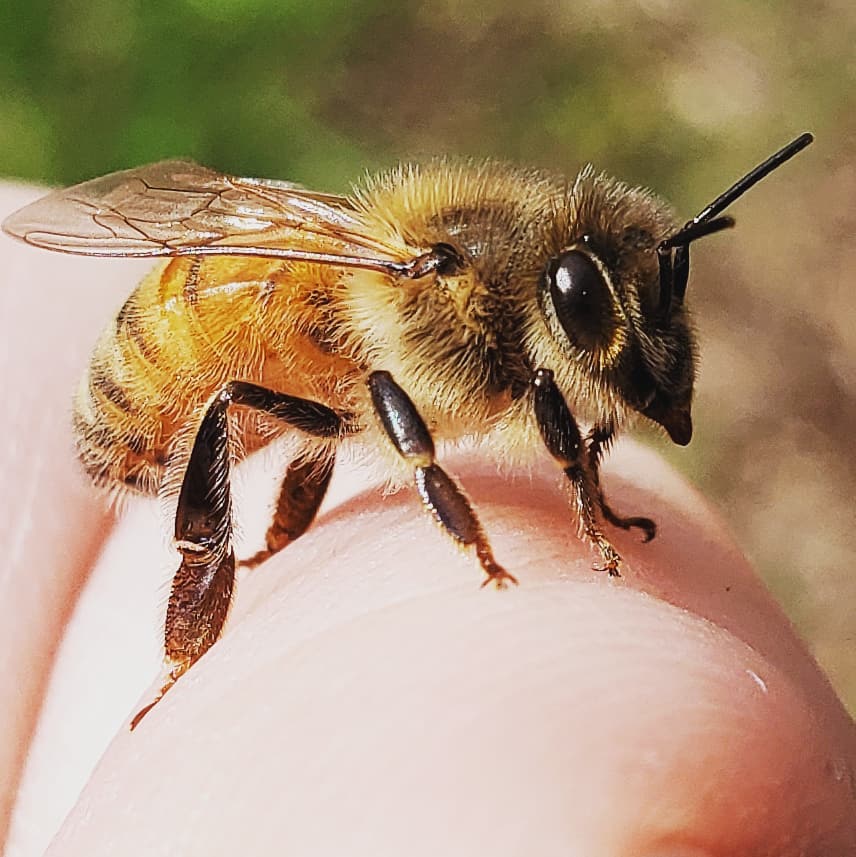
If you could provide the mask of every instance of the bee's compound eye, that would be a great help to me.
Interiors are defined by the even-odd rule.
[[[608,346],[612,339],[615,327],[615,314],[612,295],[600,270],[588,254],[579,250],[570,250],[550,262],[547,272],[551,298],[559,322],[572,343],[583,349],[592,350]]]

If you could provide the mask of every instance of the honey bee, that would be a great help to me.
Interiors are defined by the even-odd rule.
[[[690,442],[696,346],[685,303],[691,242],[734,225],[722,212],[754,184],[812,142],[804,133],[751,171],[681,227],[656,196],[585,168],[573,179],[491,162],[440,161],[404,166],[367,181],[348,197],[314,192],[284,182],[232,177],[186,161],[170,161],[107,175],[49,195],[6,219],[3,229],[34,246],[84,255],[168,257],[140,283],[100,338],[74,401],[73,423],[82,465],[97,484],[154,493],[179,484],[173,542],[182,559],[174,577],[165,618],[166,678],[158,696],[131,721],[131,728],[219,638],[232,597],[235,573],[230,472],[234,460],[287,431],[300,441],[286,470],[264,549],[243,562],[255,566],[306,532],[323,500],[340,445],[358,440],[388,453],[415,483],[424,507],[455,542],[475,553],[489,583],[516,582],[497,560],[469,500],[435,458],[435,442],[488,437],[501,457],[542,442],[568,481],[581,532],[599,554],[598,569],[617,576],[622,562],[602,526],[639,529],[647,542],[656,534],[650,518],[621,516],[608,505],[599,481],[600,460],[627,419],[639,414],[660,425],[677,445]]]

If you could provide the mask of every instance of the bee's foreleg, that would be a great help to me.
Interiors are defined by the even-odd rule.
[[[368,383],[375,409],[386,432],[400,455],[413,466],[416,485],[425,507],[445,531],[460,544],[474,548],[482,567],[489,577],[484,583],[493,582],[500,588],[508,582],[516,583],[515,578],[496,562],[486,536],[469,501],[455,482],[435,461],[434,443],[425,423],[407,394],[396,383],[388,372],[377,371],[371,374]]]
[[[595,425],[588,437],[588,454],[589,468],[597,488],[598,504],[604,519],[614,526],[627,530],[634,528],[642,530],[645,542],[651,541],[656,535],[656,523],[647,517],[639,516],[621,516],[610,507],[605,498],[599,480],[599,467],[603,454],[610,448],[614,435],[614,427],[610,425],[603,426]]]
[[[320,452],[312,452],[297,458],[289,464],[281,484],[274,516],[266,534],[266,547],[246,559],[240,561],[238,565],[253,568],[277,553],[304,533],[313,521],[326,493],[332,475],[336,452],[325,449]]]
[[[606,570],[610,576],[619,576],[621,557],[603,534],[598,524],[596,512],[600,507],[600,491],[597,479],[597,471],[590,468],[586,449],[578,426],[553,378],[551,370],[538,369],[533,379],[535,416],[543,439],[548,450],[561,467],[573,487],[577,514],[584,533],[599,550],[603,559],[602,566],[595,566],[599,570]]]
[[[164,633],[165,657],[170,668],[165,682],[155,700],[140,711],[131,721],[131,730],[175,683],[218,639],[227,615],[234,585],[235,560],[232,542],[232,510],[229,472],[228,409],[230,405],[242,405],[260,410],[312,435],[332,438],[340,432],[343,421],[334,411],[320,404],[279,393],[250,383],[236,381],[225,385],[207,408],[195,438],[179,495],[175,523],[175,545],[183,559],[173,579],[166,614]]]

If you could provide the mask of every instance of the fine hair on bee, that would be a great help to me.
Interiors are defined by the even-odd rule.
[[[516,580],[497,559],[466,493],[438,461],[435,444],[488,441],[499,459],[515,460],[519,452],[546,448],[568,489],[581,534],[599,558],[594,568],[619,577],[622,561],[607,535],[607,526],[639,531],[646,542],[657,532],[649,517],[620,515],[606,500],[600,478],[601,460],[624,425],[639,416],[658,424],[677,445],[690,443],[697,348],[686,301],[691,244],[735,225],[726,208],[813,140],[806,132],[758,165],[682,226],[659,198],[586,167],[574,179],[498,163],[443,160],[400,167],[368,180],[348,196],[311,191],[289,183],[230,176],[187,161],[168,161],[111,174],[51,194],[7,218],[4,231],[37,247],[85,255],[160,258],[100,337],[74,400],[73,427],[83,468],[97,485],[154,495],[176,487],[173,542],[180,559],[168,599],[164,632],[166,677],[158,696],[131,720],[131,729],[219,638],[232,598],[237,565],[256,566],[307,531],[325,496],[339,450],[359,442],[415,486],[424,508],[453,542],[474,555],[489,582],[501,587]],[[250,454],[285,432],[293,444],[263,548],[240,563],[235,558],[231,479],[233,458]]]

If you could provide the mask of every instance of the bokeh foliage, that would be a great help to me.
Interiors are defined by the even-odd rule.
[[[292,179],[322,189],[343,190],[363,172],[409,157],[440,153],[490,155],[571,172],[587,160],[630,181],[653,186],[689,216],[745,169],[805,128],[817,133],[816,145],[734,209],[740,229],[698,248],[692,294],[705,354],[696,407],[697,438],[688,452],[668,453],[722,508],[739,538],[814,647],[853,710],[856,706],[854,523],[856,396],[856,318],[851,280],[856,269],[856,60],[856,6],[843,0],[686,2],[667,0],[494,0],[439,0],[395,4],[379,0],[5,0],[0,5],[0,174],[58,184],[165,157],[184,155],[231,172]]]

